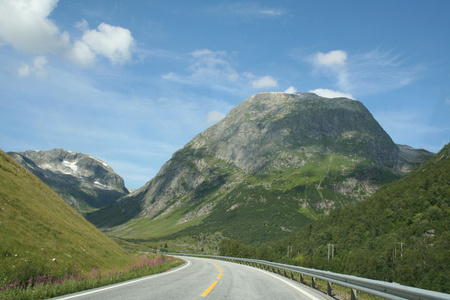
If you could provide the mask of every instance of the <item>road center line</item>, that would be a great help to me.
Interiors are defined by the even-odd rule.
[[[206,297],[216,285],[218,282],[219,281],[214,281],[208,289],[203,292],[203,294],[201,294],[201,297]],[[220,272],[217,278],[217,279],[221,279],[222,275],[223,275],[223,271],[220,266],[214,263],[209,261],[203,260],[204,261],[209,263],[213,265],[217,268],[218,268]]]
[[[206,290],[205,291],[201,296],[202,297],[203,297],[207,296],[212,289],[213,289],[218,282],[219,281],[214,281],[208,289]]]

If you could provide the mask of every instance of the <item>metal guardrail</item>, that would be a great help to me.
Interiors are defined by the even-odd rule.
[[[278,269],[278,273],[281,274],[280,270],[284,270],[284,276],[286,276],[286,270],[291,272],[290,278],[293,279],[293,274],[296,273],[300,274],[300,282],[303,283],[303,276],[306,275],[312,277],[312,287],[315,288],[315,279],[320,279],[327,282],[327,294],[332,296],[332,290],[331,283],[346,287],[351,289],[351,299],[357,299],[357,290],[369,294],[387,299],[400,300],[410,299],[417,300],[450,300],[450,294],[443,293],[422,289],[402,285],[388,282],[363,278],[355,276],[336,273],[290,265],[260,260],[221,256],[178,253],[164,253],[168,255],[188,256],[210,258],[231,261],[238,263],[251,265],[271,271]]]

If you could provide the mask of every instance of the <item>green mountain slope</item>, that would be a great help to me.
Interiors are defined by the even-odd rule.
[[[361,102],[343,98],[328,99],[312,94],[261,93],[246,99],[218,123],[197,136],[172,156],[153,179],[140,189],[122,198],[115,203],[87,216],[89,220],[115,237],[131,239],[157,239],[162,237],[169,239],[190,235],[207,234],[219,234],[245,242],[256,244],[286,236],[315,220],[318,216],[331,210],[365,198],[377,190],[380,185],[399,178],[431,154],[427,152],[396,145]]]
[[[392,281],[407,285],[449,293],[450,289],[450,146],[448,143],[439,153],[403,178],[384,187],[368,199],[332,212],[287,238],[274,244],[264,246],[259,249],[229,241],[222,242],[221,255],[243,255],[259,258],[284,261],[310,267],[388,281]]]
[[[131,257],[118,245],[98,230],[75,211],[54,192],[37,178],[5,153],[0,150],[0,281],[26,281],[32,276],[34,277],[52,273],[56,276],[62,276],[67,272],[73,271],[74,267],[80,272],[100,267],[113,269],[126,266],[131,261]]]

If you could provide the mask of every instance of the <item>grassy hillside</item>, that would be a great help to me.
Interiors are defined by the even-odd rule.
[[[309,267],[399,283],[407,285],[449,293],[450,287],[450,145],[447,145],[431,159],[403,178],[384,187],[367,200],[335,210],[282,241],[260,247],[253,247],[230,240],[222,240],[220,249],[221,255],[247,256],[272,260],[277,260]]]
[[[56,276],[73,272],[75,268],[78,273],[87,272],[97,268],[113,269],[123,267],[129,264],[132,260],[128,253],[83,218],[80,214],[76,212],[49,188],[36,177],[0,150],[0,285],[14,281],[26,281],[32,276],[34,277],[52,273]]]

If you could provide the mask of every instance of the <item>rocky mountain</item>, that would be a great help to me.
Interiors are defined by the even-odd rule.
[[[121,226],[112,229],[117,236],[132,238],[154,238],[169,234],[173,237],[185,234],[216,233],[235,238],[241,241],[257,243],[280,237],[298,229],[332,209],[366,197],[374,193],[380,185],[399,178],[430,156],[429,152],[396,145],[361,102],[344,98],[329,99],[312,94],[261,93],[248,98],[235,108],[221,121],[197,136],[172,156],[155,177],[141,188],[111,205],[89,215],[88,219],[99,227]],[[162,221],[166,230],[160,232]]]
[[[123,180],[112,168],[102,161],[89,155],[70,151],[63,149],[55,149],[46,151],[36,151],[30,150],[23,152],[9,152],[8,154],[18,162],[29,170],[61,196],[67,203],[80,212],[84,212],[110,204],[128,193]]]

